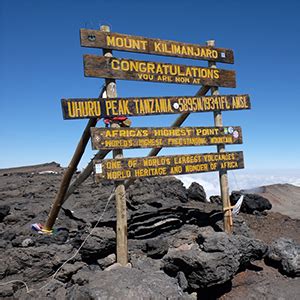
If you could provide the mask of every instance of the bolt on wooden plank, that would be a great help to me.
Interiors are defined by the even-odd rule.
[[[217,110],[223,111],[228,110],[243,110],[250,109],[251,105],[249,95],[245,94],[240,95],[201,96],[187,96],[153,97],[112,98],[78,98],[62,99],[61,101],[63,116],[64,119],[79,119],[96,117],[100,118],[120,116],[138,116],[151,115],[172,114],[198,112],[211,112]]]
[[[228,87],[232,88],[236,87],[235,71],[189,65],[174,64],[157,62],[126,59],[120,59],[113,57],[108,57],[92,55],[84,55],[84,75],[88,77],[105,78],[128,80],[157,82],[168,83],[185,84],[215,86]]]
[[[84,29],[80,29],[80,36],[81,46],[95,48],[100,48],[148,54],[167,56],[213,61],[225,63],[234,63],[233,51],[231,49],[219,48],[175,41],[157,39],[110,32],[102,32],[98,30]]]
[[[146,128],[108,128],[91,128],[92,146],[93,150],[108,149],[112,150],[121,148],[123,149],[144,148],[173,147],[196,146],[201,146],[225,144],[242,144],[242,132],[240,127],[236,126],[229,126],[227,127],[194,127],[172,128],[168,127]]]
[[[244,168],[243,151],[239,151],[237,152],[209,153],[199,154],[178,155],[153,157],[147,157],[120,159],[110,159],[94,162],[95,176],[97,181],[102,179],[111,180],[122,180],[132,178],[136,178],[160,176],[175,175],[197,173],[225,170],[241,169]]]

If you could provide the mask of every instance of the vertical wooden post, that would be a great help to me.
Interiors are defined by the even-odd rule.
[[[115,191],[116,209],[117,221],[116,225],[117,247],[117,262],[121,264],[122,266],[126,266],[128,262],[128,253],[127,230],[127,218],[126,195],[124,181],[115,181]],[[106,84],[106,88],[107,98],[117,98],[116,84],[114,79],[105,79]],[[113,151],[113,158],[118,159],[123,158],[123,150],[119,149]],[[112,57],[112,51],[104,48],[103,52],[104,56],[108,57]],[[109,32],[111,27],[104,25],[100,27],[102,31]],[[111,127],[117,128],[121,126],[116,122],[111,124]]]
[[[227,170],[223,170],[219,171],[219,176],[221,195],[223,205],[224,221],[224,229],[226,233],[232,233],[233,226],[231,209],[230,208],[229,190],[228,183],[228,179]],[[214,126],[219,127],[223,126],[222,118],[222,114],[221,111],[215,111],[214,114]],[[211,87],[211,95],[219,95],[219,91],[218,87]],[[225,145],[223,144],[217,146],[217,151],[220,152],[225,152]],[[215,42],[214,40],[211,40],[207,41],[207,46],[215,47]],[[209,62],[209,67],[214,68],[216,68],[216,63],[214,62]]]

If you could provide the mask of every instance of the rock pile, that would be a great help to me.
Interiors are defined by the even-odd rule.
[[[59,185],[61,174],[47,173],[26,173],[6,174],[0,178],[0,279],[2,283],[14,280],[24,280],[32,290],[28,296],[23,284],[16,282],[6,285],[0,285],[0,298],[23,299],[27,298],[66,299],[167,299],[194,299],[195,294],[206,289],[216,288],[220,291],[229,283],[235,275],[248,267],[252,261],[261,260],[267,255],[266,260],[277,262],[282,270],[292,276],[299,276],[299,247],[293,248],[291,241],[278,241],[269,247],[263,242],[253,238],[253,234],[240,216],[234,219],[235,229],[234,235],[230,236],[222,232],[222,211],[220,205],[207,202],[204,188],[195,182],[186,190],[181,181],[172,177],[155,178],[138,180],[127,190],[129,257],[132,268],[121,268],[116,263],[115,250],[116,246],[115,231],[115,208],[113,202],[109,203],[106,212],[83,246],[83,242],[99,218],[106,206],[108,198],[113,189],[113,183],[103,182],[97,186],[91,179],[87,180],[64,205],[55,225],[57,231],[51,236],[38,234],[31,230],[31,223],[45,222],[50,207]],[[54,280],[51,276],[63,265]],[[64,265],[71,256],[75,256]]]

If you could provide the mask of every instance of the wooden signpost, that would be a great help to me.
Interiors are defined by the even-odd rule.
[[[172,114],[198,112],[212,112],[216,110],[224,111],[229,110],[246,110],[251,108],[249,95],[219,95],[217,96],[193,96],[151,97],[129,98],[120,98],[110,99],[106,98],[64,99],[61,100],[63,115],[64,119],[72,119],[95,118],[93,117],[102,118],[120,116],[140,116],[149,115]]]
[[[143,148],[171,147],[194,146],[199,146],[225,144],[242,144],[242,133],[240,127],[231,127],[194,127],[172,128],[166,127],[162,128],[158,127],[154,128],[125,128],[113,129],[91,128],[92,146],[93,150],[108,149],[112,150],[120,148],[124,149]]]
[[[131,178],[135,178],[159,176],[176,175],[207,172],[214,171],[238,169],[244,168],[243,152],[226,152],[222,153],[214,153],[196,154],[180,155],[166,156],[139,158],[109,159],[102,161],[94,161],[95,169],[95,175],[97,179],[117,180],[122,180]]]
[[[235,75],[235,71],[212,68],[201,67],[197,66],[165,63],[127,59],[120,59],[113,57],[104,57],[93,55],[84,55],[84,75],[88,77],[105,78],[128,80],[144,81],[170,83],[199,85],[202,84],[212,86],[230,87],[232,88],[236,87]]]
[[[231,49],[217,48],[195,44],[184,43],[173,41],[149,38],[139,36],[135,36],[109,32],[102,32],[98,30],[82,29],[80,31],[81,45],[82,47],[100,48],[140,53],[187,58],[214,61],[225,63],[234,63],[233,52]]]
[[[84,74],[88,77],[104,78],[107,98],[66,98],[61,101],[64,120],[89,118],[89,121],[79,143],[69,167],[66,172],[46,223],[46,229],[51,229],[62,204],[67,198],[88,176],[93,171],[91,162],[69,188],[72,175],[75,170],[91,135],[93,149],[100,150],[93,161],[96,180],[114,180],[117,218],[116,226],[117,244],[117,262],[124,266],[128,263],[126,195],[125,189],[137,178],[197,173],[219,171],[220,186],[224,215],[224,230],[228,233],[232,232],[232,219],[229,198],[227,170],[231,170],[244,168],[243,152],[225,152],[225,144],[242,144],[242,129],[237,126],[223,126],[221,111],[248,110],[251,106],[248,94],[234,95],[219,95],[218,87],[236,87],[235,71],[216,68],[216,62],[227,63],[234,63],[233,50],[215,47],[214,41],[209,41],[206,46],[116,33],[111,33],[108,26],[101,26],[101,30],[80,29],[81,47],[103,48],[103,56],[91,55],[84,55]],[[195,96],[141,97],[117,98],[115,79],[196,85],[203,85]],[[195,59],[208,61],[208,67],[128,59],[113,57],[112,50]],[[125,128],[129,125],[121,122],[119,117],[161,115],[164,114],[180,114],[171,127],[159,127]],[[217,145],[217,153],[201,153],[180,155],[156,156],[163,147],[203,146]],[[189,115],[198,112],[214,112],[214,127],[180,127]],[[131,158],[123,158],[123,149],[152,148],[147,157]],[[97,118],[106,118],[110,123],[110,128],[94,128]],[[113,153],[113,159],[104,159],[111,149]],[[211,96],[205,95],[211,88]]]

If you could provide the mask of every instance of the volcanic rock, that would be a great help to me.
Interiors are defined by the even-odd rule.
[[[92,262],[97,263],[97,259],[103,258],[112,253],[115,252],[116,240],[116,235],[112,228],[102,227],[100,228],[95,228],[92,232],[91,236],[86,240],[79,253],[82,255],[82,259],[87,262]],[[78,248],[86,238],[87,234],[85,233],[77,237],[71,242],[74,247]]]
[[[291,276],[300,276],[300,245],[295,243],[292,239],[280,238],[272,243],[269,248],[269,250],[266,259],[267,263],[268,263],[279,268],[280,271],[285,274]]]
[[[4,278],[5,276],[16,275],[23,272],[23,280],[27,281],[27,283],[32,283],[44,280],[53,274],[53,270],[55,270],[75,252],[73,247],[70,245],[58,245],[54,244],[52,245],[22,248],[24,247],[18,247],[8,248],[0,254],[3,259],[0,259],[1,270],[0,271],[0,279]]]
[[[241,212],[252,214],[256,211],[258,212],[262,212],[266,210],[270,210],[272,207],[272,205],[269,200],[259,195],[255,194],[244,194],[244,197],[243,202],[241,208]],[[233,192],[230,196],[230,200],[232,205],[235,205],[238,200],[241,197],[242,193],[240,192]]]
[[[160,258],[162,258],[168,251],[169,246],[167,241],[163,239],[151,239],[153,240],[148,240],[146,243],[146,250],[147,256],[148,256],[155,259]]]
[[[155,178],[151,178],[139,179],[135,181],[134,185],[130,186],[128,190],[129,199],[131,204],[135,206],[143,205],[147,204],[154,207],[159,208],[165,206],[163,202],[172,200],[173,203],[179,201],[179,203],[188,201],[187,191],[182,182],[174,177],[169,177]]]
[[[78,277],[86,278],[83,280],[88,282],[83,286],[75,284],[68,290],[67,299],[133,299],[131,300],[140,299],[189,299],[187,294],[186,296],[179,286],[177,280],[169,277],[161,271],[153,272],[145,272],[137,269],[133,269],[120,267],[114,270],[102,272],[94,272],[94,273],[79,271],[74,279],[78,282]]]
[[[220,196],[216,195],[212,196],[210,196],[210,199],[209,197],[211,203],[217,204],[218,205],[222,205],[222,200]]]
[[[0,205],[0,222],[2,222],[5,217],[9,214],[10,208],[8,205]]]
[[[114,263],[116,262],[116,255],[113,253],[104,258],[100,259],[97,260],[98,265],[103,269],[107,268],[108,267]]]
[[[234,218],[234,233],[229,237],[223,233],[223,213],[219,204],[201,202],[188,196],[188,191],[178,179],[171,177],[152,178],[137,180],[127,191],[127,201],[129,261],[133,268],[122,270],[115,262],[115,249],[116,213],[114,200],[106,203],[114,188],[113,182],[106,181],[95,184],[92,177],[88,178],[64,204],[57,218],[52,235],[39,234],[31,229],[32,224],[45,222],[61,181],[62,175],[59,166],[46,164],[41,166],[11,170],[5,170],[6,176],[0,174],[0,194],[1,204],[10,208],[0,223],[0,282],[4,283],[17,279],[25,281],[30,289],[37,289],[27,294],[23,284],[19,282],[0,286],[0,298],[17,299],[86,299],[98,296],[104,298],[114,292],[115,281],[119,280],[117,290],[121,299],[140,297],[134,289],[137,282],[139,290],[145,291],[146,298],[163,299],[167,297],[177,299],[188,297],[182,290],[190,293],[197,290],[198,297],[205,298],[204,290],[197,287],[208,287],[205,292],[218,291],[218,298],[231,290],[231,277],[242,279],[236,283],[244,292],[241,297],[230,299],[246,299],[250,295],[257,299],[262,299],[261,295],[268,295],[270,288],[280,281],[282,287],[292,288],[294,295],[299,294],[298,279],[285,277],[274,268],[265,265],[263,261],[254,263],[262,265],[263,271],[255,271],[250,263],[254,259],[261,259],[266,246],[253,238],[254,234],[267,243],[280,236],[288,236],[299,242],[298,234],[299,222],[272,212],[265,217],[242,214]],[[252,278],[253,286],[258,286],[264,294],[249,293],[246,280],[251,268],[254,274]],[[267,268],[273,272],[272,282],[265,271]],[[97,283],[104,277],[106,284],[102,283],[98,290]],[[67,260],[67,262],[53,279],[53,275]],[[104,269],[109,270],[112,263],[116,270],[102,271]],[[78,248],[88,238],[78,254]],[[185,253],[184,260],[177,253]],[[164,258],[175,257],[169,262]],[[87,236],[95,225],[92,235]],[[163,268],[168,274],[162,272]]]
[[[199,184],[197,182],[193,182],[190,186],[187,191],[188,191],[188,198],[193,200],[203,202],[207,202],[206,195],[206,194],[203,187]]]
[[[175,276],[180,270],[184,273],[189,286],[192,290],[196,290],[200,288],[205,288],[222,284],[230,280],[240,269],[245,267],[253,260],[258,260],[263,258],[267,250],[267,246],[262,241],[250,239],[243,236],[229,236],[223,233],[210,230],[198,236],[197,242],[186,250],[172,249],[168,253],[163,259],[165,263],[163,268],[168,275]]]

